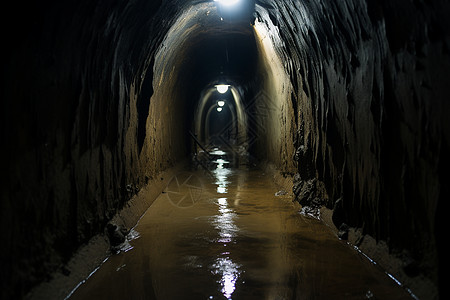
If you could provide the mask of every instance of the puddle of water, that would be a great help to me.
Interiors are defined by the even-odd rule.
[[[216,168],[209,173],[200,170],[187,173],[173,181],[172,192],[163,194],[158,198],[141,219],[135,229],[139,234],[139,238],[130,241],[131,248],[127,251],[112,256],[83,284],[72,294],[72,299],[278,299],[412,299],[409,295],[385,274],[360,254],[338,240],[325,225],[318,220],[300,214],[288,196],[280,196],[270,177],[257,170],[231,169],[225,153],[216,149],[212,154],[219,156],[215,161]],[[170,199],[172,195],[183,204],[189,199],[189,205],[178,206]]]

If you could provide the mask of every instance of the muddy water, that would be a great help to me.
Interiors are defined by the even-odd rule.
[[[218,156],[210,173],[202,170],[181,173],[174,177],[164,193],[155,201],[133,230],[140,236],[130,242],[131,248],[127,251],[111,256],[91,277],[74,292],[71,299],[412,299],[408,294],[376,266],[336,237],[329,228],[318,220],[301,215],[289,196],[275,196],[277,189],[270,178],[260,170],[233,169],[224,157]]]

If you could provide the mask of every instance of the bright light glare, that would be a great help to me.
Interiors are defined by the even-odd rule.
[[[241,1],[239,0],[215,0],[213,1],[218,2],[225,6],[231,6],[235,5]]]
[[[222,107],[217,107],[217,112],[221,112],[222,111]]]
[[[217,103],[219,107],[223,107],[225,103],[225,101],[221,100],[217,102]]]
[[[216,88],[219,93],[223,94],[227,92],[229,87],[229,85],[221,84],[220,85],[216,85]]]

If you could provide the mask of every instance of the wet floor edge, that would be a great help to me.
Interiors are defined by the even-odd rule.
[[[412,278],[406,275],[401,267],[403,263],[400,259],[392,254],[383,242],[378,242],[371,236],[366,234],[365,237],[366,242],[362,243],[358,243],[362,235],[362,228],[350,228],[350,234],[348,240],[342,240],[350,248],[357,252],[361,256],[365,258],[373,264],[407,292],[413,299],[419,299],[417,295],[413,291],[412,287],[416,290],[431,290],[436,289],[433,282],[420,278]],[[285,174],[277,169],[275,165],[268,161],[264,161],[259,163],[258,167],[264,172],[273,178],[275,185],[281,189],[286,191],[292,195],[293,177]],[[332,220],[333,210],[325,207],[320,208],[320,219],[330,230],[336,237],[336,239],[341,240],[338,236],[339,229],[335,225]],[[300,210],[302,206],[297,203],[296,209]]]
[[[93,237],[85,244],[79,247],[67,264],[63,266],[51,274],[49,280],[41,283],[36,286],[26,295],[25,299],[32,300],[67,299],[112,255],[110,244],[107,235],[102,233]],[[184,170],[188,164],[188,160],[182,160],[175,166],[160,173],[133,197],[122,210],[117,213],[110,222],[114,222],[125,226],[128,228],[132,228],[137,225],[139,221],[154,201],[163,191],[172,177],[181,170]]]

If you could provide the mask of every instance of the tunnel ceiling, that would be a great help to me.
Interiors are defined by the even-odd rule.
[[[217,82],[227,80],[237,83],[244,84],[252,80],[255,75],[258,58],[256,43],[253,29],[251,23],[252,14],[245,10],[250,8],[242,7],[229,18],[226,13],[221,13],[220,6],[211,1],[194,5],[181,15],[171,28],[163,44],[164,49],[160,55],[168,56],[174,59],[168,63],[178,68],[178,82],[187,86],[194,94],[199,95],[200,91]],[[164,65],[165,69],[171,69]],[[159,65],[154,67],[158,69]]]
[[[195,78],[195,87],[200,88],[206,85],[212,81],[219,81],[222,79],[228,79],[237,82],[244,83],[250,81],[255,74],[258,54],[253,34],[251,31],[247,34],[222,33],[214,32],[201,33],[191,41],[193,43],[188,45],[188,52],[184,57],[182,74],[186,79]]]

